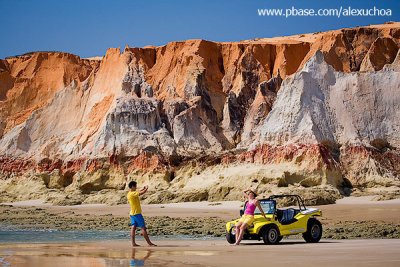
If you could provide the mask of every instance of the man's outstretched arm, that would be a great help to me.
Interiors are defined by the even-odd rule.
[[[143,188],[139,190],[139,195],[142,195],[147,192],[148,188],[148,186],[144,186]]]

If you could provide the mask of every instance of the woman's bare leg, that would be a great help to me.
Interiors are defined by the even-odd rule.
[[[238,240],[238,238],[240,234],[240,228],[242,224],[242,222],[238,222],[235,226],[235,244]]]
[[[240,228],[240,234],[235,244],[238,245],[239,245],[243,237],[245,231],[247,227],[247,224],[245,223],[243,223]]]

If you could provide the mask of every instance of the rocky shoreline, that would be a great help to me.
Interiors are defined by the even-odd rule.
[[[77,214],[72,211],[67,211],[60,213],[52,212],[43,208],[33,207],[15,207],[3,205],[0,208],[0,224],[2,229],[23,230],[57,230],[61,231],[78,230],[84,231],[93,230],[125,231],[129,232],[129,218],[110,214],[101,215],[85,214]],[[225,225],[226,221],[218,217],[194,217],[174,218],[166,216],[146,216],[146,221],[151,235],[156,236],[178,236],[182,235],[198,237],[212,236],[213,237],[223,237],[225,234]],[[400,238],[400,223],[390,223],[382,221],[361,220],[359,221],[341,221],[336,223],[328,222],[323,217],[322,220],[324,231],[323,238],[338,239],[360,239],[383,238]]]

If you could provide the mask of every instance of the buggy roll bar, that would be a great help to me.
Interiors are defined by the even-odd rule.
[[[295,197],[297,200],[299,207],[300,210],[306,210],[306,207],[302,198],[298,195],[272,195],[267,199],[272,200],[278,198],[291,197]]]

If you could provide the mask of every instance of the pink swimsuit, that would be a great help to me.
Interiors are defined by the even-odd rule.
[[[254,212],[256,208],[256,205],[253,203],[248,202],[246,206],[246,209],[244,214],[246,215],[250,215],[254,216]]]

